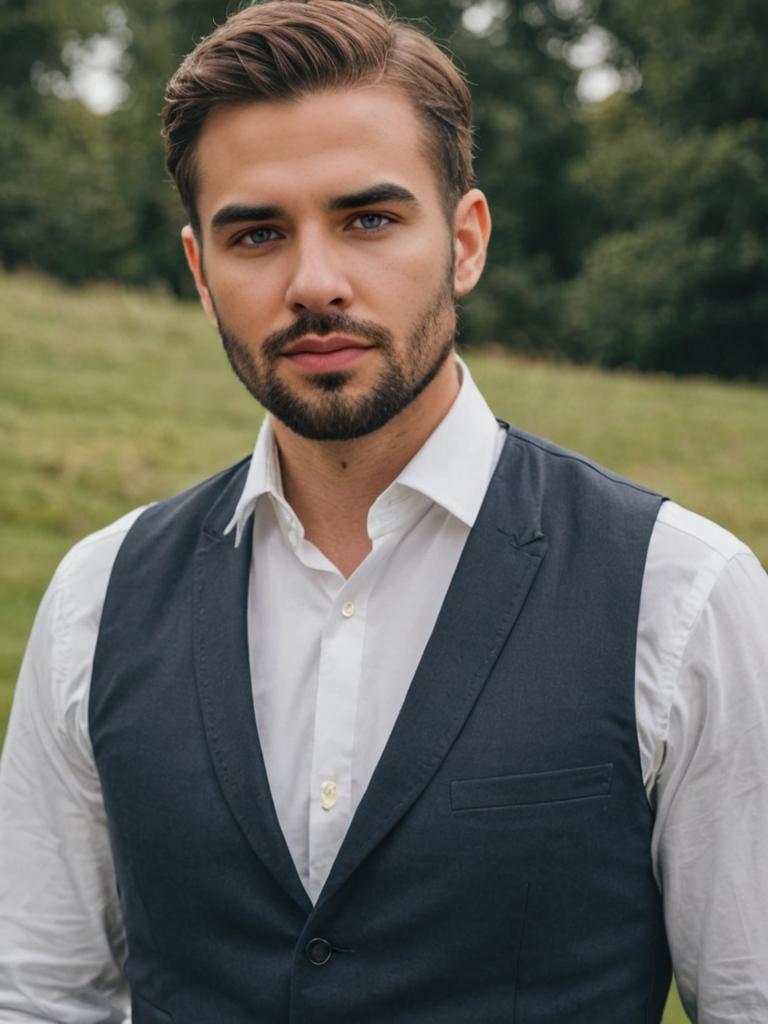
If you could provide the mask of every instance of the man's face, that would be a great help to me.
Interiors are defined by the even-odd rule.
[[[456,328],[455,297],[470,289],[459,232],[447,223],[436,176],[424,149],[422,126],[406,98],[392,88],[370,87],[314,94],[296,101],[260,102],[215,110],[207,120],[197,148],[199,241],[185,228],[185,246],[204,306],[217,325],[233,368],[254,397],[294,432],[318,440],[347,440],[380,428],[445,374]]]

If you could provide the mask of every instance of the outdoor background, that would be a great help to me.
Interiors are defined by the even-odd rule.
[[[463,340],[607,365],[765,379],[768,374],[768,4],[761,0],[400,0],[390,6],[426,25],[459,56],[476,95],[478,176],[494,211],[494,239],[484,286],[467,305]],[[178,242],[180,207],[164,176],[158,130],[164,83],[193,43],[242,4],[213,0],[0,0],[0,259],[7,270],[34,266],[74,284],[104,278],[192,295]]]
[[[478,174],[494,211],[494,237],[485,281],[465,307],[461,341],[477,380],[497,413],[668,494],[738,533],[768,564],[768,173],[768,7],[763,0],[491,0],[481,3],[403,0],[394,6],[407,17],[425,19],[464,63],[476,97]],[[229,372],[217,339],[195,306],[178,239],[182,212],[163,172],[158,120],[164,82],[195,41],[242,4],[200,0],[0,0],[0,473],[0,739],[33,612],[57,562],[71,544],[134,506],[169,495],[242,456],[252,445],[260,413]],[[673,1002],[665,1024],[687,1019]]]

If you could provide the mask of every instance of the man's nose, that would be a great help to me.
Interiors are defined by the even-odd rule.
[[[286,293],[286,303],[295,314],[307,311],[315,313],[346,309],[352,303],[352,288],[343,261],[331,241],[314,233],[296,241],[295,260]]]

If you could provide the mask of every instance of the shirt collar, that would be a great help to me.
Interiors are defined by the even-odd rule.
[[[284,497],[278,455],[270,416],[266,415],[263,421],[257,439],[243,490],[239,499],[232,518],[224,531],[225,535],[235,529],[235,546],[239,546],[248,520],[260,498],[268,494],[276,507],[276,511],[281,525],[285,525],[287,519],[296,519]]]
[[[369,514],[369,527],[378,520],[378,532],[400,503],[416,493],[441,506],[470,528],[474,525],[497,459],[499,431],[498,423],[473,380],[465,363],[457,357],[462,376],[460,390],[448,413],[391,485],[376,500]],[[260,430],[244,487],[233,516],[225,530],[227,534],[235,530],[235,544],[239,545],[248,519],[262,495],[270,495],[281,527],[302,531],[294,513],[284,498],[279,463],[271,419],[267,415]]]
[[[374,504],[374,510],[385,497],[406,489],[417,492],[445,509],[468,527],[473,526],[478,514],[497,460],[499,425],[476,385],[465,363],[457,357],[462,376],[461,388],[453,404],[444,418],[396,479]]]

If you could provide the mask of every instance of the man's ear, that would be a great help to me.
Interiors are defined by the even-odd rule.
[[[491,231],[491,216],[485,196],[479,189],[471,189],[458,202],[454,216],[454,232],[453,239],[455,259],[454,282],[454,293],[457,298],[462,298],[474,288],[480,277],[485,264],[487,249]]]
[[[206,281],[203,266],[201,245],[191,225],[186,225],[181,232],[182,241],[188,265],[193,276],[198,294],[202,305],[208,317],[214,325],[218,327],[218,320]]]

